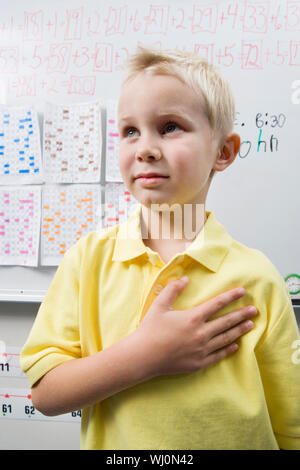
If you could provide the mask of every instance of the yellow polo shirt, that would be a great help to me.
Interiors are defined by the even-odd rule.
[[[241,286],[245,288],[246,295],[218,312],[217,317],[251,303],[259,309],[254,328],[239,340],[239,350],[233,355],[198,372],[157,377],[132,387],[83,410],[81,430],[81,448],[109,450],[140,449],[300,449],[300,365],[295,358],[294,342],[299,339],[299,332],[287,287],[282,277],[265,255],[234,240],[217,220],[212,212],[206,212],[207,218],[204,227],[190,246],[165,264],[157,253],[144,245],[141,235],[140,215],[141,205],[126,222],[99,232],[91,232],[68,250],[59,267],[39,311],[27,341],[22,350],[20,362],[32,385],[48,371],[64,361],[94,354],[120,340],[136,329],[159,291],[171,281],[185,275],[189,276],[189,283],[175,301],[174,308],[185,310],[200,304],[224,291]]]

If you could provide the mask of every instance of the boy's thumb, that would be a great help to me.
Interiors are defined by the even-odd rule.
[[[160,305],[162,305],[167,308],[170,309],[175,301],[180,292],[185,288],[189,280],[187,276],[184,276],[179,279],[170,282],[162,291],[159,296],[156,300],[159,301]]]

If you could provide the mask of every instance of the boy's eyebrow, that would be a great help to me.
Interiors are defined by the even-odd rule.
[[[188,121],[192,122],[190,117],[182,111],[178,110],[170,110],[166,111],[160,112],[158,110],[156,117],[160,118],[161,117],[169,117],[167,116],[178,118],[182,118],[187,120]],[[132,118],[132,116],[128,115],[124,115],[119,118],[118,121],[120,123],[123,121],[130,121]]]
[[[179,110],[171,110],[169,111],[158,113],[159,118],[160,117],[164,117],[171,116],[179,118],[183,118],[189,121],[192,119],[184,112]]]

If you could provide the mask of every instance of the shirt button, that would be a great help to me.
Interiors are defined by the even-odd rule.
[[[151,262],[154,266],[156,263],[155,258],[153,256],[149,256],[150,263]]]
[[[154,293],[157,295],[162,291],[163,287],[161,284],[157,284],[154,289]]]

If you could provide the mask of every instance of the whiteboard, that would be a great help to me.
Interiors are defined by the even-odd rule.
[[[43,114],[46,102],[69,104],[100,100],[104,118],[107,102],[118,99],[123,64],[138,44],[167,48],[178,48],[196,52],[216,64],[230,81],[235,95],[237,112],[234,130],[240,134],[242,145],[235,162],[225,171],[216,175],[209,191],[206,208],[214,212],[233,238],[249,246],[263,251],[277,268],[283,277],[293,273],[300,275],[300,200],[299,196],[300,158],[299,120],[300,112],[300,1],[207,1],[175,0],[157,3],[148,1],[94,0],[55,0],[41,2],[33,0],[1,0],[0,41],[0,102],[10,105],[34,105],[38,111],[41,137],[43,133]],[[28,291],[29,298],[42,298],[54,275],[56,267],[39,266],[35,268],[16,266],[0,266],[0,288],[20,299],[18,295]],[[100,188],[104,198],[107,180],[105,171],[106,149],[105,140],[106,130],[104,121]]]

